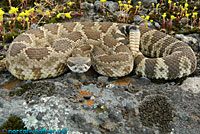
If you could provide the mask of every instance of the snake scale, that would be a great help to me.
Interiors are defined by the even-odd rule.
[[[163,79],[167,80],[179,78],[189,75],[195,71],[197,65],[197,61],[193,50],[185,43],[159,31],[142,26],[135,29],[131,30],[132,25],[120,23],[102,22],[66,22],[68,23],[47,24],[41,27],[34,29],[32,29],[16,37],[8,49],[5,60],[5,66],[10,73],[19,79],[26,80],[34,80],[55,77],[64,73],[69,67],[72,71],[79,72],[84,72],[88,70],[91,64],[98,73],[111,77],[119,77],[127,75],[132,72],[133,68],[137,75],[146,77],[152,79]]]

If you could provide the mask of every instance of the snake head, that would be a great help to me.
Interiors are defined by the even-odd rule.
[[[67,65],[71,71],[79,73],[83,73],[89,70],[89,69],[91,65],[91,58],[87,57],[69,57],[67,60]]]

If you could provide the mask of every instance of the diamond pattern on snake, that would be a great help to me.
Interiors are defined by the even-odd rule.
[[[135,71],[136,75],[146,77],[152,79],[163,79],[167,80],[179,78],[189,75],[195,71],[197,65],[197,61],[193,50],[185,43],[159,31],[142,26],[136,26],[128,24],[107,22],[66,22],[68,23],[47,24],[41,27],[34,29],[32,29],[16,37],[8,49],[5,60],[5,66],[10,73],[19,79],[24,80],[35,80],[60,76],[69,69],[75,72],[84,73],[92,66],[99,74],[111,77],[120,77],[128,75],[133,71]]]

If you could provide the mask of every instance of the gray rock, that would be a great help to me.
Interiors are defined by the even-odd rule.
[[[117,111],[113,110],[109,113],[109,116],[111,119],[117,121],[115,122],[120,122],[124,119],[123,118],[121,111]]]
[[[109,113],[105,112],[103,113],[99,113],[97,116],[99,120],[104,122],[109,119],[108,114]]]
[[[106,76],[99,76],[97,80],[99,82],[103,82],[101,83],[105,82],[108,82],[108,77]]]
[[[183,24],[187,24],[187,19],[188,18],[184,17],[182,18],[181,19],[181,23]],[[189,21],[189,20],[188,19],[188,21]]]
[[[142,16],[147,14],[148,13],[148,9],[142,9],[139,11],[139,15]]]
[[[184,81],[180,87],[184,90],[187,91],[192,91],[194,93],[199,93],[200,91],[200,78],[198,77],[194,77],[192,78],[188,78]]]
[[[104,3],[104,7],[106,7],[108,9],[113,12],[118,10],[118,3],[116,2],[111,1],[107,1]],[[95,1],[94,4],[94,8],[98,11],[101,9],[103,9],[103,3],[102,3],[99,1]]]
[[[189,119],[189,115],[187,113],[183,112],[178,112],[177,115],[180,119],[181,117],[181,120],[188,121]]]
[[[196,44],[197,44],[197,39],[193,38],[194,37],[189,37],[185,36],[182,34],[177,34],[176,33],[175,38],[177,38],[181,40],[186,43],[191,44],[191,43]]]
[[[197,43],[196,44],[199,49],[200,49],[200,34],[194,33],[195,34],[190,34],[186,36],[191,37],[197,39]],[[198,50],[197,49],[197,51],[198,51]]]
[[[144,19],[139,15],[135,15],[133,19],[133,20],[136,24],[140,24],[140,21],[141,23]]]
[[[61,98],[58,98],[54,96],[50,97],[40,98],[40,104],[35,105],[31,106],[28,106],[25,112],[26,113],[26,117],[22,119],[25,124],[26,127],[29,128],[41,129],[44,127],[47,129],[64,129],[67,127],[64,125],[66,122],[66,120],[65,115],[68,114],[68,109],[66,112],[67,106],[66,104],[65,106],[65,99]]]
[[[95,1],[94,4],[94,9],[98,11],[102,8],[102,5],[100,1]]]
[[[82,2],[81,4],[81,8],[84,9],[93,9],[94,8],[94,4],[93,3],[89,3],[86,1],[87,2]]]
[[[109,10],[113,12],[118,10],[119,9],[118,4],[117,2],[109,1],[108,0],[105,4],[105,5]]]
[[[0,126],[2,126],[2,125],[6,120],[7,122],[8,117],[12,116],[11,115],[13,116],[24,117],[25,105],[24,106],[25,100],[22,100],[16,97],[12,98],[14,99],[9,100],[4,98],[0,98],[1,107],[0,108]]]
[[[159,23],[157,22],[154,23],[154,24],[156,28],[160,29],[161,27]]]
[[[157,0],[135,0],[137,1],[133,0],[132,1],[134,5],[138,5],[138,1],[141,1],[141,6],[142,4],[145,8],[149,8],[152,7],[152,3],[153,3],[157,4]]]

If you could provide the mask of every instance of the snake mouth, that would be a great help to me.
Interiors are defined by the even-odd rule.
[[[67,65],[70,70],[77,73],[83,73],[88,71],[91,65],[91,59],[88,57],[69,57],[67,61]]]

